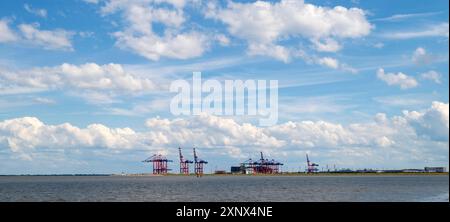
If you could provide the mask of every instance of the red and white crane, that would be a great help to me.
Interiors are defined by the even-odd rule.
[[[193,162],[194,161],[184,159],[183,155],[182,154],[181,147],[179,147],[179,151],[180,167],[180,174],[190,175],[189,174],[189,164],[192,164]]]

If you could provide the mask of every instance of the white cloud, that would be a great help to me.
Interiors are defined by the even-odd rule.
[[[2,148],[10,150],[14,154],[29,154],[44,149],[82,150],[88,148],[103,148],[114,151],[137,150],[165,149],[177,147],[181,145],[186,147],[195,145],[206,148],[215,148],[211,151],[221,153],[228,149],[232,149],[234,154],[263,151],[270,153],[305,151],[316,149],[325,149],[329,155],[336,153],[337,157],[344,155],[352,161],[365,161],[358,158],[384,158],[387,153],[401,159],[427,158],[422,156],[431,152],[448,149],[448,103],[433,102],[432,106],[424,111],[405,111],[403,116],[396,116],[389,118],[386,114],[380,113],[374,116],[373,121],[368,120],[361,123],[354,123],[346,125],[324,121],[303,121],[295,122],[291,121],[266,128],[255,126],[249,123],[239,123],[235,120],[205,114],[185,119],[173,119],[151,118],[146,121],[147,129],[141,132],[137,132],[129,128],[110,128],[101,124],[91,124],[84,128],[80,128],[67,123],[56,125],[48,125],[34,117],[26,117],[0,121],[0,143]]]
[[[157,113],[162,111],[166,111],[170,109],[170,99],[172,98],[160,98],[160,96],[157,97],[159,98],[157,98],[147,102],[134,104],[133,105],[132,107],[128,109],[124,108],[108,108],[106,109],[106,113],[110,115],[129,116],[146,116],[150,113]]]
[[[97,4],[101,1],[99,0],[83,0],[84,2],[93,4]]]
[[[171,120],[167,119],[153,118],[147,120],[146,124],[150,130],[149,135],[152,140],[154,145],[163,145],[188,144],[208,147],[217,146],[246,146],[269,147],[275,148],[283,146],[283,142],[265,133],[263,128],[259,128],[251,124],[244,123],[240,124],[233,120],[205,114],[188,119],[175,119]]]
[[[47,10],[43,9],[36,8],[32,8],[32,6],[28,4],[24,4],[24,9],[28,12],[37,16],[45,18],[47,17]]]
[[[396,85],[400,86],[401,89],[406,89],[413,88],[419,85],[418,84],[418,83],[414,77],[412,77],[400,72],[396,74],[394,73],[385,73],[384,69],[380,68],[377,72],[377,77],[381,80],[385,82],[389,85]]]
[[[19,153],[23,153],[32,152],[36,149],[43,148],[61,149],[63,147],[69,149],[88,147],[98,147],[110,149],[130,149],[137,145],[137,136],[136,132],[129,128],[109,128],[101,124],[92,124],[82,129],[74,126],[68,123],[64,123],[59,125],[46,125],[38,119],[34,117],[25,117],[7,120],[0,122],[0,143],[5,144],[12,152]]]
[[[82,31],[78,32],[78,35],[83,38],[89,38],[93,37],[95,33],[90,31]]]
[[[420,47],[418,47],[414,52],[412,58],[413,61],[415,62],[423,56],[426,55],[426,50],[424,48]]]
[[[342,47],[337,41],[333,39],[327,38],[322,42],[318,40],[312,40],[312,42],[314,45],[316,50],[320,52],[335,52],[339,51]]]
[[[322,65],[335,69],[339,68],[339,63],[336,59],[328,57],[324,57],[317,60],[318,64]]]
[[[206,44],[207,38],[199,32],[193,32],[184,34],[168,35],[161,38],[153,34],[145,36],[136,36],[133,34],[126,32],[117,32],[113,34],[117,39],[116,45],[120,48],[125,49],[129,49],[150,60],[159,60],[161,56],[170,58],[183,59],[198,57],[202,55],[206,49]]]
[[[16,41],[18,40],[18,36],[11,30],[8,24],[9,23],[8,20],[3,18],[4,19],[0,19],[0,43],[5,42],[11,42]]]
[[[42,92],[47,90],[33,87],[24,87],[13,85],[7,85],[2,83],[1,85],[0,83],[0,95],[9,95],[22,94],[37,93]]]
[[[422,112],[418,111],[403,111],[406,118],[416,131],[418,135],[422,135],[430,138],[436,140],[448,141],[449,137],[449,104],[434,101],[430,108]]]
[[[39,30],[39,24],[22,24],[18,27],[21,32],[25,40],[33,44],[45,48],[43,49],[58,50],[67,50],[72,51],[73,49],[71,38],[75,33],[67,31],[62,29],[50,30]]]
[[[367,21],[363,10],[356,8],[346,8],[341,6],[337,6],[333,8],[321,7],[299,1],[283,0],[284,1],[273,3],[262,1],[258,1],[251,3],[237,3],[229,0],[226,8],[221,8],[210,2],[206,11],[206,17],[216,19],[227,25],[229,33],[234,36],[243,39],[247,41],[249,45],[248,50],[250,55],[265,55],[273,57],[282,61],[288,60],[285,54],[288,50],[279,44],[280,40],[303,38],[312,42],[318,51],[338,51],[341,47],[336,39],[353,38],[357,38],[365,36],[369,34],[372,28],[371,24]],[[261,50],[263,49],[277,49],[278,53],[274,53],[270,50]]]
[[[268,44],[264,44],[250,43],[248,47],[248,54],[253,56],[254,55],[264,55],[272,57],[277,59],[286,63],[290,61],[290,53],[288,49],[284,47],[279,45]]]
[[[8,25],[9,21],[6,19],[0,19],[0,42],[10,42],[19,41],[22,43],[26,43],[37,46],[42,47],[49,50],[64,50],[73,51],[73,46],[71,40],[72,36],[76,33],[62,29],[48,30],[39,30],[39,23],[27,24],[22,24],[18,26],[19,32],[16,34]]]
[[[385,46],[384,43],[380,42],[376,43],[372,46],[379,49],[380,49],[384,47]]]
[[[441,13],[443,12],[427,12],[423,13],[417,13],[401,14],[397,14],[387,17],[374,19],[371,21],[387,21],[392,22],[403,21],[403,20],[416,18],[425,17],[436,15]]]
[[[36,68],[29,70],[21,71],[21,75],[13,75],[16,73],[10,73],[2,74],[2,77],[10,81],[10,83],[22,84],[35,87],[46,88],[58,88],[68,86],[75,88],[95,90],[114,90],[124,92],[136,92],[154,89],[155,86],[150,79],[141,79],[125,71],[121,65],[115,64],[98,65],[94,63],[88,63],[77,66],[75,65],[65,63],[59,66],[52,67]]]
[[[390,95],[378,97],[375,97],[372,99],[383,106],[388,106],[407,107],[420,107],[429,104],[429,101],[433,101],[434,97],[433,95],[429,94],[411,93],[413,94],[408,94]]]
[[[344,63],[340,63],[336,58],[328,57],[329,56],[324,57],[320,57],[316,55],[309,55],[303,50],[298,50],[294,52],[293,51],[292,56],[303,59],[306,63],[311,64],[316,64],[327,67],[329,68],[342,70],[342,71],[354,74],[358,73],[358,70],[349,65]],[[287,60],[290,57],[286,57]]]
[[[359,70],[347,64],[343,63],[340,64],[340,69],[346,72],[348,72],[352,74],[356,74],[360,71]]]
[[[432,62],[433,60],[433,56],[427,53],[426,49],[422,47],[418,47],[413,53],[412,58],[411,58],[414,63],[420,65],[428,64]]]
[[[34,97],[34,101],[40,104],[54,104],[57,103],[53,100],[48,98],[39,97],[36,97],[35,99]]]
[[[421,74],[421,77],[424,79],[431,80],[438,84],[441,84],[441,76],[442,78],[441,74],[433,70],[431,70],[427,72]]]
[[[338,113],[347,112],[355,106],[348,103],[351,101],[351,97],[332,94],[333,95],[321,96],[313,96],[309,97],[305,96],[299,97],[284,97],[279,99],[279,116],[289,120],[304,119],[307,115],[311,114],[315,116],[318,114],[330,114],[337,115]]]
[[[121,95],[137,95],[151,92],[160,89],[161,85],[157,85],[150,79],[141,77],[137,75],[125,71],[120,64],[110,64],[100,65],[93,63],[88,63],[80,65],[74,65],[65,63],[59,66],[49,67],[39,67],[27,70],[12,71],[4,70],[0,70],[0,89],[5,88],[33,88],[47,90],[64,90],[68,92],[76,91],[73,94],[87,99],[95,103],[110,103],[115,101],[114,97]]]
[[[125,1],[109,0],[101,9],[101,13],[105,16],[119,11],[126,22],[124,30],[115,32],[113,36],[117,39],[116,44],[117,47],[130,50],[150,60],[158,60],[162,57],[181,59],[195,58],[200,56],[209,48],[209,38],[206,34],[193,30],[187,30],[183,25],[186,21],[183,10],[186,1],[176,0],[166,0],[152,1],[148,0],[140,1]],[[153,30],[153,24],[160,24],[165,28],[162,35]],[[169,3],[172,7],[161,6],[161,3]]]
[[[230,43],[230,39],[226,36],[223,34],[220,34],[216,35],[216,40],[218,41],[221,46],[228,46]]]
[[[442,37],[449,38],[449,23],[447,22],[445,23],[435,24],[422,28],[417,28],[416,27],[414,31],[397,31],[389,33],[386,33],[382,34],[383,37],[391,39],[410,39],[414,38],[435,37]]]

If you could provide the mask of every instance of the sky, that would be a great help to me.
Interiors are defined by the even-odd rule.
[[[428,166],[449,166],[449,22],[448,1],[301,1],[279,0],[270,1],[132,0],[78,0],[56,1],[5,0],[0,5],[0,174],[117,173],[151,173],[151,166],[140,161],[158,152],[175,161],[169,167],[177,172],[178,147],[182,146],[185,157],[192,159],[192,147],[196,146],[200,158],[210,161],[205,172],[226,169],[250,158],[257,159],[262,151],[267,158],[283,162],[285,171],[304,171],[306,163],[305,153],[324,170],[328,167],[360,169],[421,168]],[[169,105],[174,93],[169,91],[170,83],[178,79],[192,80],[192,72],[201,72],[204,79],[278,80],[278,122],[271,126],[260,126],[253,116],[218,116],[205,113],[199,116],[176,116],[170,113]]]

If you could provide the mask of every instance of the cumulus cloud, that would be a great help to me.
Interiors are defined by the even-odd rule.
[[[18,36],[15,33],[9,26],[9,21],[6,19],[0,19],[0,43],[5,42],[11,42],[16,41],[18,40]]]
[[[441,78],[443,76],[439,73],[433,70],[431,70],[427,72],[421,74],[421,77],[424,79],[433,81],[438,84],[441,84]]]
[[[48,125],[34,117],[26,117],[0,121],[0,147],[9,149],[13,153],[24,154],[38,151],[43,148],[58,149],[75,149],[98,148],[121,151],[136,149],[150,150],[156,148],[172,148],[180,146],[195,146],[211,148],[220,153],[230,148],[233,154],[263,150],[269,152],[291,152],[314,149],[327,149],[329,153],[342,152],[348,153],[352,156],[359,156],[379,152],[378,149],[398,155],[404,155],[403,158],[411,158],[410,154],[421,149],[430,149],[430,145],[436,141],[439,147],[448,146],[448,103],[433,102],[432,106],[424,111],[405,111],[403,115],[389,118],[386,114],[380,113],[374,116],[373,120],[345,125],[324,121],[291,121],[269,127],[258,127],[249,123],[240,123],[232,119],[204,114],[185,119],[150,118],[146,122],[147,129],[141,132],[137,132],[129,128],[110,128],[101,124],[91,124],[84,128],[80,128],[67,123],[56,125]]]
[[[22,24],[18,26],[24,39],[34,45],[42,47],[45,49],[54,50],[64,50],[73,51],[73,46],[71,41],[71,37],[75,34],[72,32],[61,29],[51,30],[39,30],[39,24],[35,23],[36,24]]]
[[[434,101],[430,108],[424,111],[404,111],[404,114],[409,123],[411,124],[419,136],[420,135],[425,136],[430,138],[436,140],[448,141],[449,137],[449,104]]]
[[[165,0],[124,1],[110,0],[101,8],[101,12],[104,16],[116,13],[120,13],[126,23],[126,28],[113,34],[116,39],[116,46],[120,48],[130,50],[150,60],[158,60],[162,57],[181,59],[187,59],[201,56],[209,47],[209,36],[194,30],[187,30],[183,25],[186,20],[183,10],[186,1],[174,0]],[[153,27],[156,23],[165,28],[162,34],[154,31]],[[163,3],[170,5],[172,7],[166,7]]]
[[[61,29],[49,30],[41,30],[39,23],[27,24],[21,24],[17,27],[18,29],[17,33],[10,28],[8,19],[0,19],[0,43],[5,42],[10,42],[19,41],[28,44],[41,47],[48,50],[63,50],[72,51],[73,47],[71,39],[75,33],[73,32]]]
[[[205,50],[206,37],[200,33],[194,32],[183,34],[171,35],[167,35],[162,38],[152,34],[145,36],[138,37],[128,32],[116,32],[114,35],[117,39],[116,45],[120,48],[129,49],[150,60],[159,60],[161,56],[166,57],[180,59],[186,59],[201,56]]]
[[[305,39],[311,42],[317,51],[335,52],[341,49],[341,45],[336,41],[340,39],[364,37],[370,33],[372,26],[366,19],[364,10],[356,8],[346,8],[341,6],[337,6],[333,8],[322,7],[311,4],[307,4],[302,1],[282,0],[283,1],[274,3],[262,1],[258,1],[250,3],[237,3],[230,0],[226,7],[222,8],[210,2],[206,11],[206,17],[218,20],[226,25],[230,34],[248,42],[248,53],[252,55],[265,55],[287,62],[288,50],[279,44],[280,41],[292,38],[295,39]],[[276,53],[271,50],[267,49],[275,49]]]
[[[125,71],[123,67],[119,64],[110,64],[100,65],[93,63],[88,63],[80,65],[74,65],[65,63],[61,65],[52,67],[39,67],[27,70],[12,71],[4,70],[0,70],[0,88],[18,88],[22,87],[49,90],[59,90],[63,89],[69,91],[76,91],[75,95],[83,97],[97,103],[114,102],[113,98],[118,95],[135,95],[150,92],[160,88],[150,79],[141,77],[137,75]]]
[[[137,136],[136,132],[129,128],[109,128],[101,124],[93,124],[89,125],[85,128],[79,128],[68,123],[64,123],[59,125],[46,125],[36,117],[25,117],[7,120],[0,122],[0,144],[5,144],[12,152],[22,154],[30,153],[39,148],[64,149],[68,149],[92,147],[96,147],[110,149],[129,149],[144,146],[138,144]]]
[[[153,141],[159,145],[166,144],[172,145],[179,144],[185,144],[205,146],[209,147],[216,146],[247,146],[270,147],[276,148],[282,146],[283,142],[276,139],[266,132],[264,132],[264,129],[247,123],[240,124],[234,120],[205,114],[188,119],[177,119],[171,120],[167,119],[153,118],[147,120],[146,125],[151,129],[150,134]]]
[[[411,58],[414,63],[420,65],[429,64],[431,61],[432,63],[432,55],[428,54],[425,48],[421,47],[418,47],[413,53],[412,58]]]
[[[384,69],[381,68],[377,70],[377,78],[385,82],[389,85],[394,85],[400,86],[401,89],[407,89],[416,87],[418,84],[417,80],[413,77],[412,77],[400,72],[396,74],[394,73],[385,73]]]

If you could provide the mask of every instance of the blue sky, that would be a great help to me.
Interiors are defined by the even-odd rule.
[[[285,170],[304,169],[306,152],[322,166],[330,165],[355,168],[421,168],[427,165],[448,165],[448,75],[448,1],[271,1],[129,0],[18,1],[2,1],[0,9],[0,174],[31,173],[89,173],[148,172],[150,167],[139,161],[156,152],[166,153],[171,159],[177,159],[177,147],[181,145],[190,156],[190,147],[197,146],[202,157],[210,162],[209,169],[226,169],[263,151],[270,157],[285,162]],[[169,82],[180,78],[190,80],[193,71],[201,71],[204,79],[275,79],[279,81],[279,119],[276,126],[260,128],[254,118],[211,116],[171,116],[168,103],[174,94],[168,91]],[[171,168],[178,169],[175,162]]]

